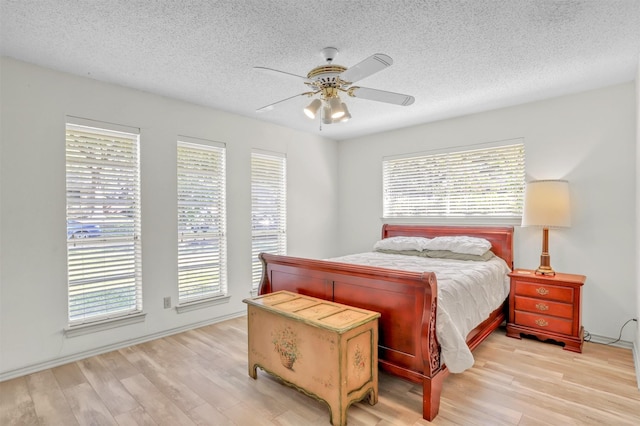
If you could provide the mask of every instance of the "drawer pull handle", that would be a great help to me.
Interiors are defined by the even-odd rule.
[[[535,305],[538,310],[543,311],[547,311],[549,308],[549,306],[543,303],[538,303]]]
[[[549,294],[549,290],[543,287],[541,287],[536,289],[536,292],[541,295],[545,295]]]
[[[542,319],[538,319],[534,322],[539,326],[543,327],[548,326],[549,323],[546,320]]]

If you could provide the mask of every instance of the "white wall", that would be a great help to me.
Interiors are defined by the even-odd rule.
[[[636,221],[636,257],[637,261],[636,266],[636,317],[635,330],[636,332],[634,346],[635,364],[637,376],[637,385],[640,390],[640,54],[636,78],[636,209],[635,213]]]
[[[1,110],[0,253],[0,380],[115,347],[244,313],[251,284],[250,213],[250,150],[256,148],[287,153],[288,170],[288,207],[289,255],[326,257],[335,253],[337,230],[337,142],[247,118],[142,92],[40,68],[3,57],[0,72]],[[67,322],[65,200],[65,115],[70,115],[141,128],[141,155],[144,310],[147,314],[145,322],[68,339],[62,335]],[[162,297],[171,296],[175,304],[177,297],[176,135],[182,135],[225,142],[227,147],[229,303],[181,314],[172,309],[163,309]]]
[[[570,182],[574,224],[568,230],[550,230],[551,266],[557,271],[587,275],[583,295],[583,323],[586,330],[595,335],[617,338],[623,322],[638,315],[635,280],[637,260],[635,241],[637,223],[635,214],[636,198],[635,179],[636,161],[635,144],[636,120],[634,83],[630,83],[563,97],[467,116],[339,142],[339,221],[340,251],[344,253],[368,250],[379,237],[382,223],[382,183],[381,160],[386,156],[516,138],[525,138],[527,180],[562,177]],[[539,264],[542,234],[540,230],[516,226],[515,240],[515,267],[535,269]],[[623,339],[630,342],[634,337],[631,327],[626,327]]]

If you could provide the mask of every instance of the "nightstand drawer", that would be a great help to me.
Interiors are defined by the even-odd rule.
[[[519,311],[515,311],[515,322],[518,324],[545,331],[549,331],[562,334],[570,335],[572,332],[573,321],[538,314]]]
[[[563,287],[546,284],[532,283],[520,281],[516,280],[515,283],[515,295],[527,296],[542,299],[553,300],[563,302],[572,303],[573,301],[574,292],[573,288],[567,287]]]
[[[566,318],[571,320],[573,317],[573,305],[571,304],[555,302],[544,300],[539,299],[541,298],[532,298],[520,296],[515,296],[515,309],[519,311],[524,311],[558,317]]]

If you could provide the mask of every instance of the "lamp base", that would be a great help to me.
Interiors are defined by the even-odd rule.
[[[535,274],[538,275],[553,276],[557,273],[549,266],[543,266],[541,265],[537,270],[536,268]]]
[[[548,228],[544,226],[543,230],[543,234],[542,251],[540,258],[540,265],[535,272],[536,275],[554,276],[555,272],[550,265],[550,256],[548,252]]]

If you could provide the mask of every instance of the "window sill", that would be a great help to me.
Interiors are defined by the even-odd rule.
[[[131,315],[83,324],[80,324],[67,327],[64,330],[64,336],[70,338],[80,336],[96,332],[138,323],[145,321],[146,313],[136,313]]]
[[[226,296],[221,296],[199,300],[178,305],[175,308],[178,314],[195,310],[204,308],[229,302],[231,296],[225,295]]]

